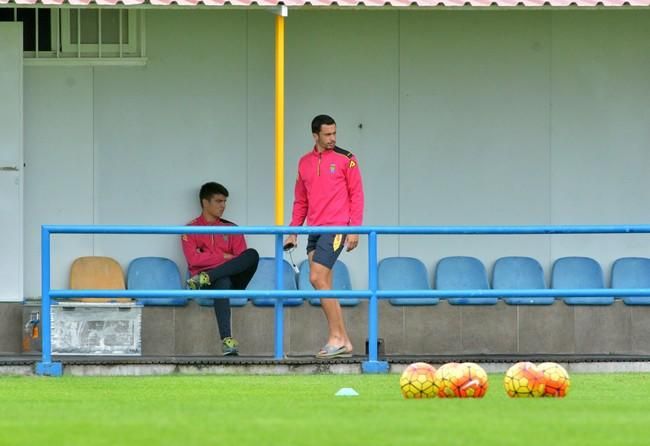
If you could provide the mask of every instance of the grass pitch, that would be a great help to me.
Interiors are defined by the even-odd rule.
[[[60,378],[0,377],[0,445],[212,445],[435,445],[647,445],[650,416],[650,374],[572,375],[571,391],[566,399],[509,399],[504,392],[501,374],[490,374],[490,389],[483,400],[430,399],[426,400],[404,400],[399,391],[399,374],[378,376],[359,375],[283,376],[175,376],[153,377],[66,377]],[[359,397],[334,397],[340,387],[352,387],[360,393]]]

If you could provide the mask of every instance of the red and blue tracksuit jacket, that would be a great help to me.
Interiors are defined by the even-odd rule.
[[[308,226],[361,226],[363,219],[364,196],[361,175],[356,157],[350,152],[338,147],[320,152],[315,148],[301,158],[298,165],[298,173],[296,181],[291,226],[301,226],[306,220]]]

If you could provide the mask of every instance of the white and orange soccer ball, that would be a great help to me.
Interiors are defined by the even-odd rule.
[[[477,364],[468,362],[460,364],[460,368],[462,372],[459,390],[459,396],[463,398],[482,398],[486,393],[488,389],[488,376],[484,369]]]
[[[436,393],[436,389],[434,385],[434,378],[436,370],[432,365],[422,362],[418,362],[409,365],[403,372],[400,378],[400,389],[403,396],[408,399],[414,398],[417,399],[434,397]]]
[[[539,365],[538,368],[542,373],[544,377],[545,389],[543,396],[548,397],[564,397],[568,394],[570,386],[570,378],[566,370],[559,364],[552,362],[546,362]]]
[[[504,380],[504,386],[507,393],[510,397],[540,397],[544,395],[545,389],[545,382],[544,373],[534,364],[530,362],[518,362],[507,370]]]
[[[438,369],[435,374],[434,384],[438,397],[445,398],[453,398],[462,396],[460,389],[464,381],[465,369],[458,363],[453,362],[445,364]]]

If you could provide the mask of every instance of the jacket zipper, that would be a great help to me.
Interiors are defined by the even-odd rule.
[[[318,165],[317,172],[317,176],[320,176],[320,170],[322,154],[319,154],[318,159]]]

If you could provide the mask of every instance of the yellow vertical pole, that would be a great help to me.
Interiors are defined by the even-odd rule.
[[[275,52],[275,205],[275,221],[276,225],[284,225],[284,115],[284,39],[285,17],[281,14],[276,15]]]

